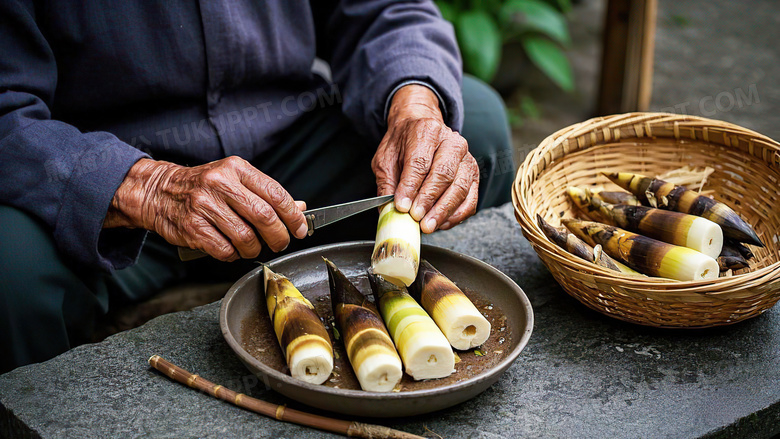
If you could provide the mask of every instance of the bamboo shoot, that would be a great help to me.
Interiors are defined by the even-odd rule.
[[[375,305],[362,294],[331,261],[325,259],[328,272],[331,300],[335,322],[341,334],[348,358],[362,389],[367,391],[382,392],[391,391],[400,382],[403,373],[401,361],[379,313]]]
[[[369,272],[369,279],[379,310],[404,364],[405,372],[416,380],[448,377],[454,370],[454,354],[447,339],[436,324],[420,305],[411,297],[405,287],[397,285],[386,280],[382,276]]]
[[[687,247],[703,253],[716,259],[720,255],[724,240],[721,226],[705,218],[682,213],[643,206],[625,205],[615,205],[604,202],[576,188],[569,188],[568,192],[573,201],[581,209],[588,212],[588,216],[604,223],[612,225],[668,243]]]
[[[333,351],[328,333],[313,306],[286,277],[273,272],[268,266],[264,266],[265,293],[267,309],[272,322],[277,339],[284,354],[292,377],[314,384],[321,384],[327,380],[333,370]]]
[[[419,266],[417,278],[408,291],[417,300],[433,319],[439,328],[444,334],[453,348],[461,350],[466,350],[482,345],[490,335],[491,325],[466,295],[449,279],[442,274],[424,259]]]
[[[565,250],[580,258],[611,270],[634,275],[641,274],[612,258],[604,252],[595,253],[595,249],[570,232],[564,227],[554,227],[548,223],[537,213],[537,220],[540,227],[548,238],[553,242]]]
[[[657,276],[684,281],[705,280],[718,278],[719,266],[715,259],[697,251],[684,247],[670,244],[612,226],[600,223],[570,219],[563,219],[564,225],[580,238],[591,245],[601,244],[605,252],[614,258],[620,260],[639,272],[652,276]]]
[[[706,218],[721,226],[724,236],[755,245],[764,246],[757,234],[750,225],[746,222],[733,210],[725,204],[680,186],[657,179],[650,178],[640,174],[626,173],[604,173],[604,175],[616,184],[636,195],[643,204],[662,209],[676,211]]]
[[[378,224],[374,250],[371,259],[372,271],[390,281],[408,286],[413,282],[416,276],[420,257],[420,227],[418,222],[413,219],[409,213],[403,213],[396,210],[393,202],[389,202],[381,209]]]

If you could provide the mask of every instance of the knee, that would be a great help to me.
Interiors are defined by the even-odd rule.
[[[56,250],[53,238],[44,225],[32,216],[10,206],[0,205],[0,278],[2,282],[0,289],[0,340],[9,347],[9,354],[0,361],[0,369],[7,370],[27,363],[45,360],[67,349],[69,345],[65,312],[67,308],[66,302],[84,288],[76,275],[63,264]]]
[[[515,168],[514,153],[505,105],[498,93],[485,83],[471,76],[463,76],[464,124],[462,134],[469,144],[469,150],[480,166],[480,184],[478,209],[500,205],[509,201],[512,180]]]
[[[19,306],[34,306],[44,300],[50,291],[63,291],[67,293],[67,300],[78,293],[88,292],[87,297],[96,301],[95,292],[103,293],[98,281],[92,279],[102,280],[102,274],[89,272],[72,266],[58,251],[52,234],[47,226],[37,218],[13,207],[0,204],[0,278],[4,282],[0,292],[16,291],[14,302]]]
[[[23,289],[29,282],[46,275],[52,264],[57,260],[56,249],[51,235],[40,221],[20,210],[6,205],[0,205],[0,235],[0,276],[4,284],[4,292],[13,289]]]

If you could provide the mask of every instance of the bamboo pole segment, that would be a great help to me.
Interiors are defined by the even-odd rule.
[[[151,366],[173,380],[240,407],[265,416],[279,420],[344,435],[348,437],[365,438],[423,439],[423,437],[383,426],[336,419],[287,408],[283,405],[274,404],[251,397],[216,384],[173,364],[156,354],[147,360]]]

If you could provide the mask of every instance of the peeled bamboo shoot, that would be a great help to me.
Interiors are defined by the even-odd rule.
[[[327,380],[333,370],[333,351],[328,333],[312,305],[287,278],[274,272],[265,266],[264,273],[266,304],[278,341],[284,353],[292,377],[314,384],[321,384]]]
[[[375,305],[362,294],[331,261],[324,259],[327,265],[332,306],[336,324],[340,332],[350,363],[363,391],[389,392],[400,382],[403,373],[401,361],[379,313]]]
[[[409,213],[402,213],[395,209],[394,203],[390,202],[383,207],[380,212],[374,249],[371,259],[372,271],[395,283],[409,286],[415,279],[419,263],[420,247],[420,227],[418,222],[413,219]]]
[[[410,287],[409,292],[417,300],[433,319],[439,328],[444,334],[453,348],[461,350],[466,350],[479,346],[487,340],[490,334],[491,325],[466,295],[449,279],[443,275],[426,260],[422,260],[415,281]]]
[[[743,242],[763,247],[763,244],[751,226],[746,222],[733,210],[725,204],[698,193],[662,180],[650,178],[640,174],[622,173],[603,174],[616,184],[636,195],[643,204],[662,209],[676,211],[706,218],[721,226],[724,236]]]
[[[600,223],[570,219],[562,219],[563,224],[575,234],[586,242],[592,245],[601,244],[605,252],[614,258],[620,260],[639,272],[652,276],[657,276],[686,281],[714,279],[718,277],[719,269],[718,264],[715,259],[689,248],[670,244],[612,226]]]
[[[625,205],[614,205],[602,201],[577,188],[569,187],[568,192],[573,201],[581,209],[588,212],[588,216],[603,222],[668,243],[687,247],[703,253],[716,259],[720,255],[724,240],[721,226],[705,218],[682,213],[643,206]]]
[[[420,305],[411,297],[405,287],[397,285],[386,280],[382,276],[369,272],[369,279],[379,310],[404,364],[406,373],[416,380],[448,377],[454,370],[454,354],[447,339],[436,324]]]

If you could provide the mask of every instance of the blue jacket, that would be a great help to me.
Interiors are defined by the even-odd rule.
[[[192,165],[234,155],[250,159],[275,145],[278,134],[308,110],[336,102],[363,133],[378,142],[385,130],[385,107],[395,87],[406,80],[421,80],[438,92],[448,125],[458,131],[462,125],[461,65],[452,27],[444,21],[431,1],[366,0],[316,1],[292,0],[142,0],[136,1],[2,0],[0,8],[0,202],[27,211],[49,226],[60,251],[76,262],[109,270],[129,266],[136,258],[146,233],[141,230],[101,229],[112,196],[131,166],[143,156],[161,157]],[[316,56],[331,65],[333,84],[311,71]]]

